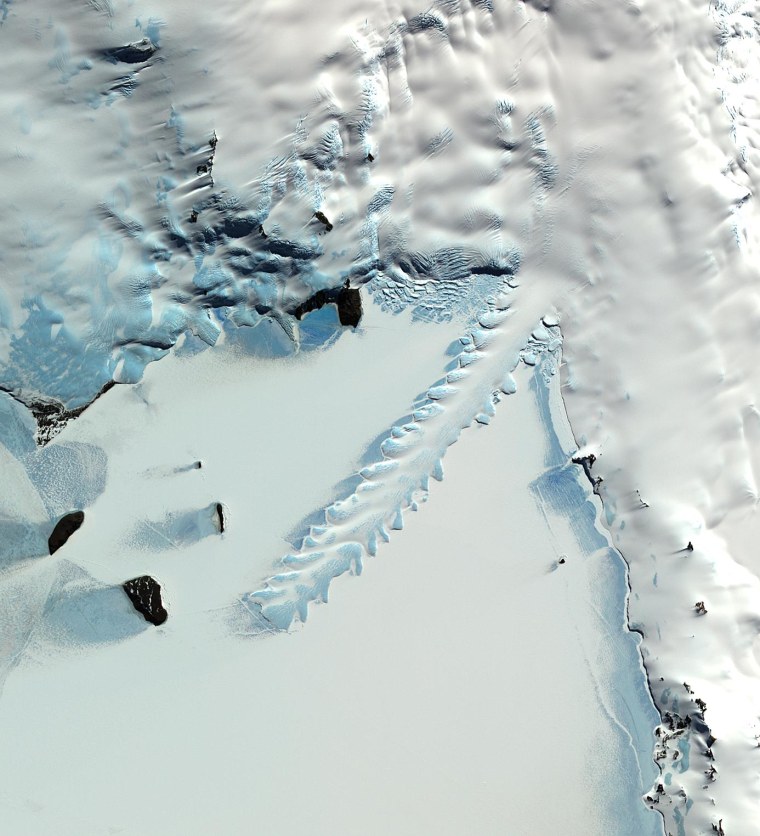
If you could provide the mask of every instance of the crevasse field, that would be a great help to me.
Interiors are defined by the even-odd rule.
[[[15,836],[270,834],[274,836],[618,836],[760,833],[760,486],[760,214],[760,4],[755,0],[473,0],[190,3],[186,0],[0,0],[0,831]]]

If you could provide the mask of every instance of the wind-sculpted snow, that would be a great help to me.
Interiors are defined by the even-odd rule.
[[[215,504],[203,509],[172,513],[159,520],[141,520],[136,527],[131,539],[140,543],[142,548],[154,551],[163,551],[169,549],[178,549],[210,536],[220,533],[220,524],[218,520],[217,505]]]
[[[4,50],[4,74],[21,71],[36,79],[34,97],[19,102],[5,131],[8,148],[17,148],[18,167],[3,217],[9,247],[2,266],[11,279],[4,302],[5,349],[0,352],[0,385],[28,405],[50,398],[71,410],[90,403],[109,381],[138,382],[147,363],[160,358],[186,333],[212,346],[227,324],[255,328],[268,319],[282,328],[293,351],[322,344],[314,333],[303,343],[292,314],[310,295],[325,289],[363,283],[392,311],[412,304],[420,316],[449,317],[463,304],[474,313],[521,261],[517,237],[487,194],[510,195],[501,180],[514,180],[514,203],[530,200],[521,169],[535,172],[536,182],[545,186],[553,179],[539,113],[514,116],[514,103],[478,98],[477,144],[482,148],[474,166],[470,161],[473,124],[446,125],[444,112],[415,126],[412,147],[397,138],[404,125],[388,121],[388,107],[412,100],[416,84],[408,76],[407,52],[414,48],[453,49],[449,23],[442,11],[400,20],[333,56],[332,61],[357,82],[340,106],[335,92],[323,87],[317,107],[298,124],[279,155],[265,161],[261,147],[235,163],[235,177],[215,174],[220,162],[233,151],[211,120],[201,132],[193,112],[199,89],[183,77],[198,72],[182,45],[172,38],[172,22],[137,17],[138,39],[114,44],[117,32],[127,33],[132,12],[83,6],[75,10],[57,9],[44,31],[29,30],[21,16],[10,15],[1,37],[16,39],[13,50]],[[457,180],[473,174],[481,181],[479,198],[441,216],[439,240],[421,241],[416,193],[426,205],[452,186],[451,165]],[[54,173],[45,158],[59,140],[57,125],[71,137],[55,190],[46,190]],[[392,182],[383,184],[385,152],[391,167],[402,161],[409,168]],[[463,86],[455,67],[442,68],[452,86]],[[81,153],[81,145],[97,149],[97,157]],[[329,233],[314,213],[330,219]],[[143,113],[154,121],[146,131]],[[385,138],[395,133],[393,150]],[[388,83],[403,85],[391,93]]]
[[[429,478],[442,480],[444,452],[473,421],[487,425],[501,396],[516,391],[511,373],[520,359],[534,366],[543,355],[542,370],[546,376],[557,372],[561,341],[557,327],[537,327],[521,357],[512,355],[510,338],[505,340],[508,349],[500,349],[500,326],[510,317],[506,292],[500,299],[501,305],[481,315],[477,328],[461,338],[462,351],[452,362],[448,375],[431,386],[410,415],[396,425],[380,445],[381,458],[360,470],[361,481],[355,492],[326,508],[324,524],[312,527],[298,551],[281,558],[282,571],[270,578],[265,587],[246,596],[243,603],[278,629],[287,629],[295,618],[305,622],[310,601],[327,601],[328,587],[333,578],[348,571],[360,574],[365,555],[376,555],[379,542],[388,541],[391,531],[403,529],[404,513],[426,502]]]

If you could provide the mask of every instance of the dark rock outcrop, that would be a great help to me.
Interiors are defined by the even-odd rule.
[[[320,222],[325,227],[325,231],[328,232],[333,229],[333,225],[322,211],[318,211],[314,213],[314,218]]]
[[[218,142],[218,138],[215,131],[208,143],[209,150],[204,153],[204,160],[196,165],[196,175],[201,175],[205,174],[209,175],[211,185],[215,184],[212,173],[215,155]]]
[[[44,446],[61,431],[68,421],[78,417],[93,403],[115,385],[115,381],[109,380],[101,389],[90,402],[73,409],[68,409],[60,401],[50,398],[38,399],[26,398],[0,385],[0,391],[5,391],[15,400],[28,408],[37,423],[36,443],[40,446]]]
[[[49,553],[52,555],[65,544],[68,540],[81,526],[84,520],[84,512],[80,511],[76,511],[67,514],[62,517],[55,526],[48,540]]]
[[[347,285],[339,291],[337,303],[340,323],[345,326],[357,326],[360,320],[362,314],[361,299],[360,291],[356,288],[352,288]]]
[[[326,290],[321,290],[302,303],[293,311],[293,315],[300,320],[309,312],[320,309],[327,304],[335,304],[338,309],[340,324],[346,326],[357,326],[362,315],[361,294],[357,288],[352,288],[347,281],[344,286],[338,289]]]
[[[145,575],[126,581],[122,586],[134,607],[149,622],[155,625],[163,624],[168,619],[168,614],[162,603],[160,584],[152,577]]]
[[[595,454],[591,453],[585,456],[574,457],[571,459],[574,464],[580,465],[583,469],[586,476],[592,486],[593,492],[598,495],[600,487],[603,481],[601,477],[596,477],[592,475],[592,468],[597,458]]]
[[[146,38],[141,41],[103,51],[103,57],[114,63],[121,62],[119,63],[135,64],[142,63],[150,59],[155,54],[157,47],[148,39]]]

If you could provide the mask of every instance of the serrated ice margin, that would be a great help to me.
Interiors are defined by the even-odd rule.
[[[380,445],[381,457],[358,472],[362,481],[350,496],[337,500],[325,509],[324,524],[311,527],[300,548],[280,558],[281,567],[258,589],[243,597],[245,606],[260,613],[272,627],[285,631],[298,621],[305,622],[311,602],[327,602],[331,580],[346,572],[361,574],[364,558],[376,555],[380,542],[390,540],[390,532],[403,529],[405,514],[427,500],[429,479],[443,480],[443,458],[448,447],[457,441],[462,430],[475,422],[488,423],[501,394],[511,394],[517,389],[511,373],[522,360],[533,365],[540,354],[557,359],[562,342],[558,326],[547,319],[530,334],[521,353],[503,349],[501,342],[512,342],[512,334],[504,326],[511,315],[506,295],[480,316],[476,326],[460,339],[462,348],[445,377],[434,383],[406,420],[393,427]],[[553,361],[549,367],[555,373],[558,365]]]

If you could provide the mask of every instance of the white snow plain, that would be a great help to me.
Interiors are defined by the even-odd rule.
[[[446,457],[447,478],[415,496],[424,504],[366,566],[366,576],[330,587],[330,603],[295,632],[265,632],[244,598],[230,595],[267,574],[289,546],[277,538],[323,499],[314,490],[357,468],[364,431],[388,421],[395,391],[415,391],[427,369],[417,362],[389,388],[357,375],[350,389],[340,386],[344,362],[369,368],[378,353],[403,366],[396,353],[411,335],[420,353],[443,326],[416,326],[370,307],[365,335],[345,335],[333,350],[292,363],[253,363],[219,348],[188,359],[169,358],[148,368],[144,384],[116,389],[60,434],[70,444],[89,442],[108,452],[109,480],[84,526],[66,545],[65,569],[54,555],[36,566],[61,591],[47,599],[2,696],[0,769],[4,815],[23,833],[97,834],[105,825],[126,833],[245,833],[252,827],[273,833],[465,833],[661,833],[660,819],[639,798],[655,777],[651,731],[657,720],[646,686],[635,637],[625,629],[625,566],[600,531],[589,485],[567,459],[575,444],[563,419],[558,377],[521,367],[517,393],[499,404],[490,425],[475,423]],[[134,521],[155,519],[162,509],[205,509],[220,496],[228,509],[228,530],[191,544],[134,538]],[[153,572],[165,589],[170,616],[161,629],[131,620],[126,596],[117,601],[115,583],[143,572]],[[314,420],[286,409],[294,391]],[[203,454],[202,470],[171,467]],[[204,404],[197,395],[212,379],[215,398]],[[387,505],[385,485],[375,505]],[[71,576],[76,565],[88,576]]]
[[[752,833],[760,819],[759,677],[760,565],[754,553],[760,460],[758,390],[757,98],[754,83],[760,63],[755,3],[438,0],[425,8],[395,3],[191,5],[91,0],[72,4],[0,4],[4,199],[0,208],[0,351],[3,568],[0,577],[4,690],[1,701],[3,815],[17,833],[191,832],[458,833]],[[164,585],[170,619],[159,629],[139,620],[118,584],[141,573]],[[298,319],[298,307],[322,290],[337,292],[347,282],[361,291],[364,313],[358,329],[340,327],[332,304]],[[43,447],[36,446],[33,409],[74,410],[91,404]],[[86,522],[57,555],[42,557],[55,518],[84,508]],[[329,588],[331,605],[298,629]],[[591,517],[590,480],[604,506]],[[587,474],[568,459],[595,456]],[[225,532],[214,521],[217,501],[224,505]],[[367,566],[362,580],[330,582]]]

